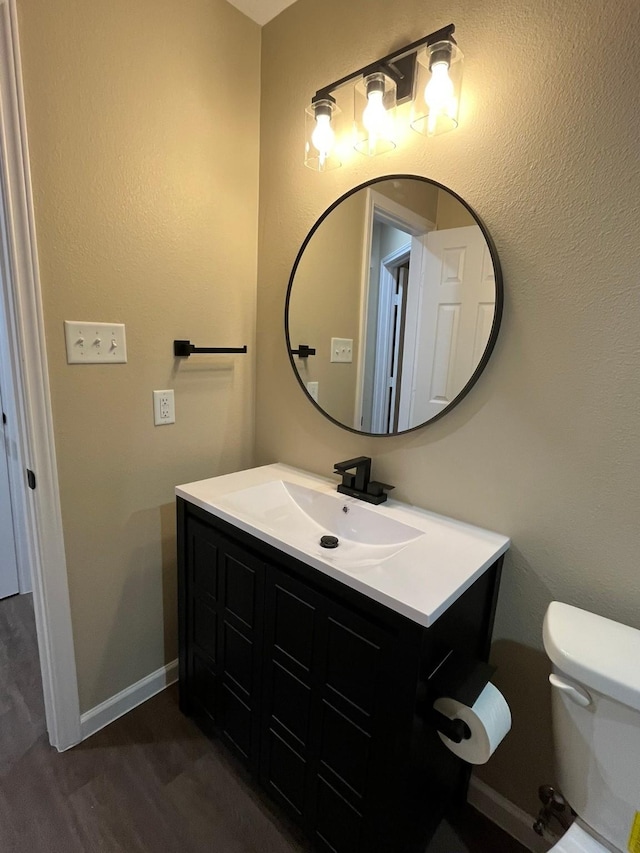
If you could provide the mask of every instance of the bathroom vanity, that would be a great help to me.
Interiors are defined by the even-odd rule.
[[[442,673],[461,671],[449,662],[487,661],[503,556],[509,545],[508,538],[392,501],[376,508],[336,493],[334,482],[282,465],[272,465],[177,487],[181,708],[207,733],[222,740],[319,850],[343,853],[399,853],[422,850],[450,800],[465,795],[469,767],[450,752],[441,741],[432,717],[433,700],[456,687]],[[323,533],[338,537],[339,547],[329,551],[318,544]]]

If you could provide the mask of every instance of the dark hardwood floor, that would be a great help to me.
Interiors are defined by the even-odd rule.
[[[0,601],[0,853],[182,853],[310,853],[310,846],[255,787],[239,765],[217,744],[209,741],[179,712],[175,687],[165,691],[73,749],[60,755],[49,746],[46,734],[31,596],[17,596]],[[525,849],[469,807],[442,824],[426,853],[521,853]]]

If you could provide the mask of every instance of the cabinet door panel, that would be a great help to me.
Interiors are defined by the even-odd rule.
[[[322,767],[331,771],[340,782],[349,789],[345,794],[358,807],[358,799],[362,798],[365,792],[371,743],[371,736],[335,708],[324,700],[322,710],[320,753],[321,772],[325,772]]]
[[[278,652],[282,653],[301,668],[300,677],[305,678],[304,673],[309,673],[312,663],[315,627],[315,607],[312,601],[295,594],[291,589],[287,589],[282,583],[276,583],[273,589],[272,605],[275,612],[273,643]]]
[[[218,551],[217,546],[207,534],[207,528],[203,525],[194,522],[191,531],[190,541],[192,558],[192,577],[194,586],[202,593],[206,594],[216,599],[218,595],[218,571],[217,567]]]
[[[186,581],[184,590],[186,617],[188,691],[198,718],[209,727],[213,725],[235,751],[250,764],[257,763],[259,717],[256,709],[259,701],[260,685],[263,603],[264,564],[210,527],[187,515],[186,528]]]
[[[297,817],[302,817],[306,795],[306,787],[307,771],[305,759],[295,750],[274,730],[270,729],[266,734],[265,742],[266,764],[268,769],[265,780],[270,793],[280,800],[284,799],[285,803],[293,809]]]
[[[254,566],[249,565],[246,559],[240,559],[234,554],[224,553],[222,558],[224,577],[224,606],[227,614],[232,616],[247,627],[251,629],[255,627],[256,609],[256,570]]]
[[[249,705],[238,696],[228,684],[224,684],[222,692],[222,733],[225,738],[245,759],[250,760],[253,753],[252,710]]]
[[[209,662],[196,653],[194,653],[192,659],[192,671],[191,688],[192,698],[210,718],[212,723],[216,723],[217,709],[217,677],[210,667]]]
[[[327,627],[326,686],[347,701],[358,712],[369,718],[374,713],[379,687],[379,679],[382,655],[380,645],[365,636],[351,624],[348,628],[341,619],[329,617]]]
[[[230,678],[243,693],[245,700],[249,698],[253,691],[253,684],[254,668],[253,663],[254,651],[252,641],[225,620],[223,626],[223,647],[224,675],[225,679]]]
[[[261,685],[263,616],[264,607],[263,592],[265,566],[261,561],[221,535],[219,541],[219,631],[218,640],[221,651],[221,677],[223,694],[221,723],[223,736],[251,766],[257,766],[259,754],[259,709]]]
[[[265,678],[262,761],[261,770],[266,785],[278,788],[285,799],[295,804],[292,816],[299,820],[322,849],[358,853],[374,850],[375,828],[370,833],[366,822],[376,819],[366,802],[373,785],[384,784],[385,763],[379,750],[374,749],[374,735],[391,723],[388,712],[389,704],[378,696],[394,671],[390,665],[394,635],[275,568],[269,566],[266,592],[265,653]]]
[[[196,646],[208,655],[214,663],[217,661],[217,616],[216,612],[206,599],[195,598],[193,602],[193,640]]]
[[[264,684],[262,721],[261,778],[269,789],[280,793],[283,805],[292,804],[291,816],[305,824],[310,788],[310,768],[308,747],[312,725],[313,679],[317,667],[318,635],[318,595],[270,565],[265,595]]]
[[[314,834],[321,849],[335,853],[354,853],[363,850],[362,842],[363,832],[363,815],[352,806],[323,778],[318,778],[316,816]]]
[[[301,681],[278,662],[274,660],[273,664],[271,686],[271,713],[273,721],[279,723],[297,742],[298,746],[307,746],[311,695],[310,687]]]

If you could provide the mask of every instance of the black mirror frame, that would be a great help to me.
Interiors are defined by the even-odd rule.
[[[504,300],[504,293],[502,271],[494,242],[484,223],[471,206],[455,192],[448,187],[434,180],[421,176],[406,174],[395,174],[378,177],[356,186],[342,195],[325,210],[308,233],[298,252],[289,279],[284,308],[285,338],[288,356],[295,376],[306,397],[323,416],[340,428],[359,435],[377,438],[405,435],[428,426],[443,417],[461,402],[475,384],[486,366],[495,346],[502,319]],[[494,269],[496,297],[493,323],[485,350],[475,370],[468,381],[455,398],[440,412],[422,423],[405,430],[389,433],[371,433],[348,426],[332,417],[309,394],[296,367],[293,355],[289,331],[289,308],[292,289],[297,269],[308,244],[320,226],[333,210],[346,199],[357,192],[382,182],[404,179],[419,180],[432,185],[449,193],[470,213],[481,230],[488,246]]]

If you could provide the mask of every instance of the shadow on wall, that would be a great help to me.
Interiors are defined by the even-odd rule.
[[[487,764],[476,770],[477,777],[534,817],[540,808],[537,792],[539,786],[544,783],[554,784],[555,779],[551,717],[551,690],[548,678],[552,665],[543,651],[531,648],[510,640],[498,640],[492,645],[491,662],[498,668],[492,680],[505,697],[511,709],[513,725],[510,733]]]
[[[162,584],[164,636],[164,647],[165,663],[169,663],[176,659],[178,654],[178,648],[177,637],[178,633],[177,620],[178,615],[177,594],[177,552],[176,529],[176,501],[160,506]]]

